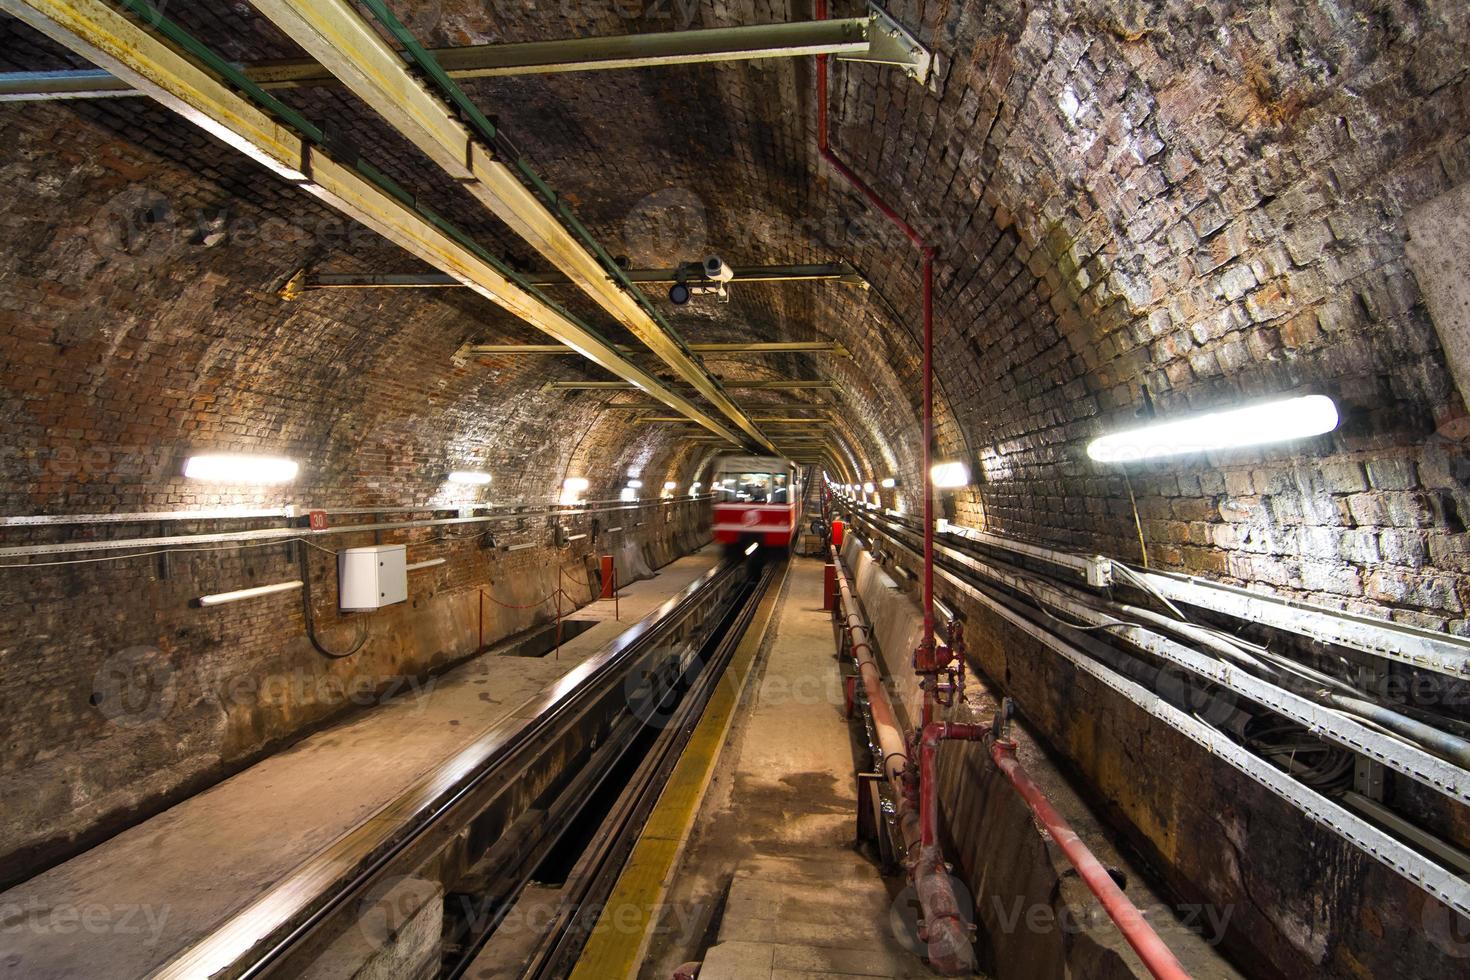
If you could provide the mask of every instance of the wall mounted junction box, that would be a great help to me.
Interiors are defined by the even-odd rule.
[[[407,577],[406,546],[400,544],[345,549],[339,553],[339,609],[346,611],[372,610],[407,600]]]

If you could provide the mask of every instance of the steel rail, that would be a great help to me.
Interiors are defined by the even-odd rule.
[[[851,353],[841,343],[818,341],[779,341],[775,342],[725,342],[691,343],[686,346],[691,353],[722,355],[788,353],[824,353],[851,357]],[[549,344],[466,344],[458,352],[460,356],[528,354],[571,354],[575,352],[563,345]],[[619,345],[616,349],[625,354],[638,353],[639,349],[626,345]],[[681,417],[678,421],[688,421]]]
[[[185,548],[197,545],[237,542],[309,540],[332,535],[458,525],[497,524],[520,519],[540,517],[572,517],[590,514],[641,510],[655,505],[650,502],[607,506],[596,508],[572,508],[478,516],[335,525],[322,529],[303,527],[285,527],[106,540],[65,542],[0,547],[0,558],[21,557],[163,548]],[[690,498],[672,498],[668,504],[691,502]],[[714,495],[708,495],[692,502],[708,501]]]
[[[895,60],[869,39],[870,32],[884,29],[871,18],[767,24],[618,36],[448,47],[430,50],[452,78],[463,79],[662,66],[831,54],[843,59],[891,64]],[[70,70],[0,73],[0,102],[60,99],[131,97],[140,94],[125,81],[101,70]],[[334,85],[339,81],[318,63],[304,58],[251,63],[239,67],[246,76],[266,90],[281,90]],[[914,68],[927,67],[927,54],[919,50],[911,61]]]
[[[955,548],[940,545],[935,552],[956,565],[1001,584],[1043,606],[1049,604],[1083,620],[1089,628],[1108,627],[1111,634],[1138,649],[1178,666],[1201,678],[1225,688],[1299,724],[1318,737],[1366,757],[1462,803],[1470,804],[1470,772],[1451,762],[1289,690],[1252,675],[1236,665],[1202,653],[1151,631],[1121,620],[1081,602],[1067,590],[1021,572],[983,561]],[[858,522],[871,526],[888,522],[861,515]],[[902,534],[913,534],[904,527]]]
[[[290,278],[278,293],[283,299],[295,300],[307,291],[342,289],[425,289],[462,287],[463,283],[445,274],[371,273],[312,273],[302,269]],[[742,283],[805,282],[831,281],[866,289],[870,284],[846,262],[833,264],[733,266],[734,282]],[[676,267],[654,269],[629,269],[624,273],[629,282],[645,284],[671,284],[679,280],[682,270]],[[563,273],[524,273],[525,280],[534,286],[549,287],[572,285],[572,279]],[[701,274],[688,281],[712,282]]]
[[[496,259],[365,164],[344,164],[321,150],[322,131],[254,85],[142,0],[122,0],[142,11],[146,20],[208,63],[209,73],[100,0],[0,0],[0,8],[130,83],[202,129],[438,269],[457,278],[522,319],[737,446],[747,440],[615,350],[608,341],[522,281]],[[231,85],[251,94],[244,99]],[[289,118],[294,130],[277,121]],[[209,72],[225,76],[228,85]]]
[[[589,500],[573,509],[570,505],[534,505],[525,503],[445,505],[428,504],[373,508],[344,508],[285,505],[277,508],[253,509],[221,508],[206,510],[131,512],[105,514],[95,513],[71,515],[20,515],[0,518],[0,527],[45,527],[92,524],[116,524],[236,520],[299,519],[315,512],[331,515],[369,515],[481,511],[504,512],[488,515],[502,519],[621,511],[658,506],[669,506],[711,500],[713,493],[644,500],[631,503],[619,499]]]
[[[702,714],[728,666],[765,593],[775,579],[776,564],[768,564],[718,628],[713,651],[703,662],[692,684],[680,702],[677,716],[669,721],[645,761],[631,779],[593,841],[564,884],[555,917],[521,971],[521,980],[544,980],[565,976],[571,960],[581,952],[602,906],[668,780],[670,774],[693,734],[695,720]]]
[[[997,589],[960,574],[942,562],[936,564],[935,573],[962,594],[996,614],[1111,689],[1283,799],[1314,822],[1326,828],[1463,915],[1470,916],[1470,883],[1242,746],[1217,729],[1183,711],[1115,669],[1082,652],[1080,644],[1097,642],[1084,632],[1061,625],[1042,625],[1035,617],[1035,611]],[[868,529],[915,559],[921,552],[878,526]],[[867,514],[854,510],[860,525],[875,525]],[[1405,743],[1390,739],[1398,747]]]
[[[657,650],[658,644],[740,574],[739,565],[723,564],[712,569],[649,614],[605,648],[522,705],[514,717],[507,717],[428,773],[379,811],[300,866],[152,975],[163,980],[261,977],[282,966],[337,916],[350,912],[351,903],[391,872],[410,873],[455,840],[463,826],[498,800],[516,769],[534,764],[547,740],[567,733],[575,722],[611,693],[626,671]]]

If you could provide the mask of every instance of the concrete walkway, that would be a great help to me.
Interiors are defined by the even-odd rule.
[[[886,880],[854,847],[856,824],[855,754],[851,730],[842,713],[843,699],[830,616],[821,609],[822,563],[795,557],[772,643],[750,705],[732,734],[701,813],[641,977],[663,980],[681,960],[703,958],[701,980],[818,980],[839,977],[933,977],[919,958],[908,951],[890,919],[904,883],[900,879]]]
[[[205,935],[292,870],[400,795],[414,780],[517,711],[527,701],[719,562],[720,550],[713,545],[666,566],[658,576],[623,588],[620,622],[613,622],[611,601],[580,609],[573,618],[605,620],[562,646],[559,659],[483,655],[441,675],[419,689],[327,728],[44,874],[0,894],[0,977],[30,980],[142,977]]]

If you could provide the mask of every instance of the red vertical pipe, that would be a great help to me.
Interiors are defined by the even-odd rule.
[[[933,328],[932,280],[934,250],[926,244],[923,248],[923,304],[922,435],[923,441],[922,462],[924,493],[923,518],[923,633],[921,644],[932,665],[932,651],[934,643],[933,586],[933,560],[934,498],[932,474],[933,410],[932,372]],[[922,724],[926,726],[933,721],[933,691],[925,688]]]
[[[933,401],[932,389],[933,303],[932,293],[934,248],[870,187],[840,160],[830,149],[828,135],[828,55],[817,55],[817,141],[820,155],[920,250],[922,258],[922,417],[923,519],[924,527],[923,596],[923,636],[920,643],[925,651],[932,649],[934,630],[933,601],[933,487],[932,483]],[[815,0],[815,18],[823,21],[828,16],[826,0]],[[932,715],[929,693],[926,689],[922,724],[927,725]]]

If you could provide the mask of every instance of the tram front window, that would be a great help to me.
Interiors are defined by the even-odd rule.
[[[736,500],[754,503],[790,503],[789,478],[787,474],[777,474],[757,472],[738,473],[721,481],[720,489],[732,495]]]

